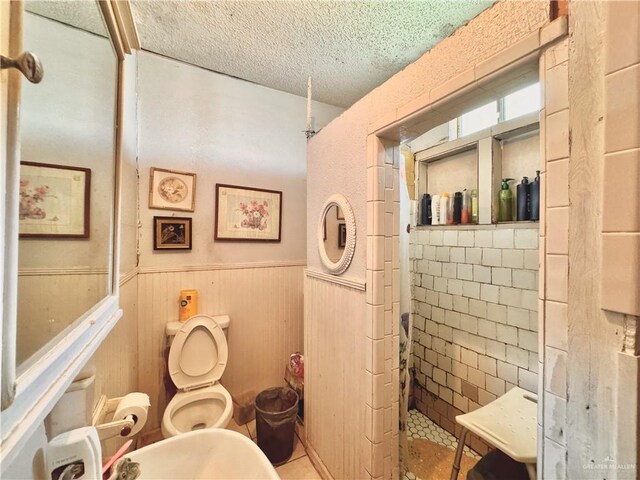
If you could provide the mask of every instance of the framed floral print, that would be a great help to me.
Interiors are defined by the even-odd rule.
[[[343,249],[346,245],[346,225],[345,223],[341,223],[337,226],[339,227],[338,232],[338,247]]]
[[[161,209],[193,212],[195,209],[195,198],[196,174],[152,167],[150,171],[149,204],[149,208],[156,209]]]
[[[154,216],[154,250],[191,250],[192,246],[192,219],[187,217],[164,217]]]
[[[19,237],[64,238],[89,238],[90,228],[90,194],[91,170],[87,168],[30,162],[21,162],[20,174],[19,207]]]
[[[258,241],[279,242],[281,238],[282,200],[282,192],[278,191],[247,187],[220,184],[216,184],[215,229],[214,238],[218,240],[239,241]]]

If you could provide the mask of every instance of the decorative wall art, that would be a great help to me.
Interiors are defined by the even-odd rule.
[[[346,244],[346,224],[341,222],[338,226],[338,247],[340,248],[344,248]]]
[[[336,207],[336,216],[337,220],[345,220],[344,214],[340,208],[338,207]]]
[[[195,200],[196,174],[152,167],[150,173],[149,202],[149,208],[185,211],[193,212],[195,209]]]
[[[19,237],[66,238],[89,238],[90,226],[90,192],[91,170],[87,168],[28,162],[21,162],[20,176],[19,229]]]
[[[192,246],[192,219],[187,217],[162,217],[154,216],[154,250],[191,250]]]
[[[281,238],[282,192],[270,190],[230,185],[216,184],[215,240],[250,241],[266,241],[279,242]]]

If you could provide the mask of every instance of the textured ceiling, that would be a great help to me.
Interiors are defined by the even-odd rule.
[[[39,15],[48,18],[103,36],[108,36],[101,13],[96,3],[91,1],[81,0],[27,0],[25,3],[25,10]]]
[[[491,5],[494,0],[375,0],[371,1],[319,0],[248,0],[184,1],[132,0],[133,10],[143,49],[279,90],[305,96],[308,76],[313,76],[313,99],[341,107],[349,106],[413,61],[463,24]]]

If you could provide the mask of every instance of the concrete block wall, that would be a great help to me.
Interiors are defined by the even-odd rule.
[[[455,432],[454,415],[473,410],[490,402],[516,385],[533,392],[537,391],[538,356],[538,273],[539,259],[538,246],[539,232],[537,227],[521,228],[502,226],[442,228],[414,228],[411,235],[410,253],[412,270],[413,347],[413,365],[416,370],[416,395],[417,407],[445,429]],[[484,446],[472,440],[472,446],[482,452]]]

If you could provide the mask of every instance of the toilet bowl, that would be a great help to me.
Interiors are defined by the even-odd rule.
[[[161,426],[163,436],[167,438],[195,430],[207,428],[225,428],[231,419],[233,408],[231,396],[225,388],[218,382],[225,369],[228,356],[228,348],[225,335],[220,325],[211,317],[204,315],[197,315],[186,321],[176,333],[170,348],[168,363],[169,374],[178,391],[165,409]]]

